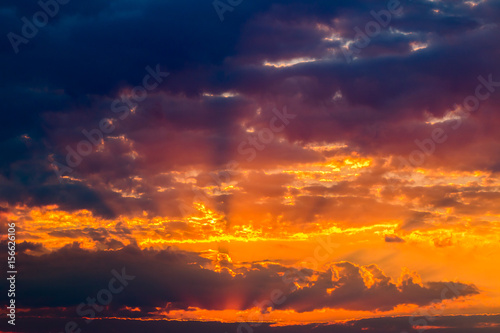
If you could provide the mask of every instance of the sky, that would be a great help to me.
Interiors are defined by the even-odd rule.
[[[2,105],[0,140],[0,241],[7,254],[10,229],[15,224],[17,274],[15,279],[16,325],[9,324],[8,281],[0,284],[2,318],[0,332],[258,332],[487,333],[500,331],[500,113],[500,1],[494,0],[323,0],[138,0],[42,0],[38,2],[3,0],[0,6],[0,98]],[[7,256],[2,256],[2,267],[7,267]]]

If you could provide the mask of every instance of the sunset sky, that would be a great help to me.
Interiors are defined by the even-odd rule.
[[[32,1],[4,0],[0,6],[0,98],[2,105],[0,140],[0,217],[3,273],[6,263],[8,224],[16,224],[16,326],[7,324],[8,282],[0,284],[2,321],[0,332],[162,332],[293,333],[314,332],[423,333],[500,333],[500,1],[492,0],[311,0],[85,0]]]

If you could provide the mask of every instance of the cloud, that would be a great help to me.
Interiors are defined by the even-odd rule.
[[[320,274],[317,282],[312,286],[303,288],[290,296],[290,302],[285,303],[285,308],[294,309],[298,311],[310,311],[327,307],[354,310],[364,310],[371,311],[375,310],[386,311],[391,310],[399,304],[416,304],[420,306],[442,301],[446,298],[454,298],[469,295],[474,295],[480,293],[475,286],[460,283],[450,284],[450,282],[431,282],[424,284],[418,282],[419,277],[414,274],[404,274],[396,284],[380,270],[376,265],[360,266],[347,262],[333,263],[326,273]],[[453,284],[460,292],[453,295],[445,291],[451,289]]]
[[[326,333],[334,331],[340,333],[362,333],[368,331],[375,333],[396,333],[404,331],[411,332],[413,328],[410,323],[411,317],[389,317],[385,318],[371,318],[348,321],[344,323],[291,325],[276,325],[272,323],[261,323],[256,329],[264,333]],[[240,330],[245,331],[241,323],[231,323],[188,321],[148,321],[132,320],[122,321],[114,319],[104,319],[93,321],[88,327],[94,332],[99,333],[109,332],[110,326],[124,333],[146,331],[154,333],[168,332],[182,332],[201,331],[209,333],[226,332],[235,332],[240,325]],[[461,329],[476,333],[488,333],[497,327],[500,320],[499,315],[474,315],[468,316],[458,315],[456,316],[445,316],[433,317],[432,325],[433,329],[443,333],[455,333]],[[24,318],[18,324],[23,331],[29,333],[48,333],[63,329],[67,321],[66,319],[55,318],[31,317]],[[2,321],[0,328],[7,329],[6,323]],[[88,326],[82,321],[82,330]],[[80,318],[74,318],[77,322]]]
[[[478,76],[492,74],[498,80],[497,38],[498,6],[494,1],[483,1],[474,6],[463,3],[417,2],[403,3],[403,15],[393,18],[389,28],[373,38],[371,44],[361,52],[357,61],[347,64],[340,50],[355,35],[354,26],[363,27],[372,17],[369,11],[385,9],[368,1],[318,1],[314,4],[299,0],[273,2],[260,1],[238,7],[222,25],[211,4],[188,1],[173,4],[144,1],[133,6],[126,1],[118,1],[113,5],[97,0],[85,7],[75,3],[66,4],[46,27],[15,57],[6,38],[0,48],[5,66],[1,82],[4,105],[10,111],[4,120],[5,130],[0,133],[0,147],[6,152],[0,165],[1,181],[13,198],[0,194],[5,201],[32,205],[68,203],[66,209],[87,208],[103,216],[139,213],[144,209],[159,214],[175,210],[158,203],[166,201],[148,183],[150,177],[163,173],[193,169],[215,170],[234,158],[253,170],[320,160],[324,157],[305,149],[303,145],[308,143],[344,141],[351,149],[368,156],[408,156],[415,148],[414,140],[428,137],[437,125],[449,130],[449,139],[425,163],[431,167],[498,171],[498,147],[488,143],[497,139],[495,106],[500,99],[496,93],[481,103],[480,116],[474,114],[460,127],[460,134],[450,131],[451,122],[434,125],[425,123],[427,115],[440,118],[474,92]],[[68,188],[59,184],[50,165],[50,158],[63,163],[67,145],[73,146],[84,138],[80,131],[94,129],[102,118],[116,118],[109,105],[122,92],[141,83],[146,66],[158,63],[172,75],[141,104],[137,112],[125,120],[116,122],[116,129],[71,175],[79,180],[77,186]],[[291,113],[300,115],[300,120],[291,124],[249,164],[237,153],[238,145],[248,137],[248,127],[265,128],[269,122],[267,111],[287,105]],[[3,3],[2,18],[13,26],[1,25],[2,29],[21,30],[20,15],[30,16],[39,9],[37,4]],[[109,193],[109,184],[131,187],[130,178],[144,177],[135,188],[141,195],[135,198]],[[317,60],[286,67],[263,66],[265,62],[289,61],[299,58]],[[414,42],[427,43],[427,48],[414,53],[409,45]],[[32,147],[27,147],[20,139],[24,135],[31,137]],[[470,53],[471,49],[481,50],[481,62]],[[176,193],[168,192],[169,198],[177,206]],[[53,49],[64,50],[55,56]],[[195,27],[186,22],[199,22]]]
[[[475,295],[480,293],[475,286],[458,282],[431,282],[421,285],[416,274],[405,273],[397,283],[383,273],[376,265],[360,266],[347,262],[332,263],[326,271],[301,270],[277,264],[254,263],[250,268],[233,264],[228,260],[216,261],[224,268],[219,271],[213,271],[213,262],[194,253],[170,249],[158,251],[150,250],[141,250],[133,246],[128,246],[119,250],[98,251],[94,252],[82,249],[75,243],[50,253],[34,256],[23,252],[19,254],[19,260],[23,262],[23,279],[19,281],[19,298],[23,300],[23,306],[30,308],[73,307],[85,300],[88,295],[96,294],[98,286],[104,286],[111,277],[110,267],[120,270],[123,266],[127,274],[137,276],[126,291],[116,296],[110,306],[114,312],[126,306],[144,308],[164,307],[170,303],[172,308],[185,309],[192,307],[213,310],[235,309],[240,310],[249,309],[269,299],[274,290],[281,290],[286,300],[279,308],[290,309],[301,312],[325,308],[336,308],[372,311],[388,311],[400,304],[416,304],[422,306],[448,299]],[[299,285],[298,289],[291,288],[293,281]]]
[[[385,235],[384,240],[385,238],[385,242],[392,243],[390,242],[397,243],[405,242],[405,240],[396,235]]]

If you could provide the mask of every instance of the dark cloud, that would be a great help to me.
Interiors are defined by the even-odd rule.
[[[94,333],[109,332],[111,328],[120,332],[129,333],[144,331],[155,333],[167,332],[184,332],[201,331],[209,333],[228,332],[236,332],[239,326],[242,332],[248,331],[245,327],[250,327],[254,331],[266,333],[326,333],[330,332],[347,333],[363,333],[367,331],[374,333],[399,333],[405,331],[409,333],[416,333],[423,329],[432,333],[490,333],[496,330],[500,322],[500,317],[496,315],[480,315],[458,316],[444,316],[430,317],[432,328],[413,327],[411,323],[425,319],[421,317],[416,318],[404,317],[372,318],[333,324],[323,324],[287,325],[283,326],[270,323],[248,323],[248,326],[242,323],[196,322],[167,321],[163,320],[153,321],[106,319],[94,321],[87,325],[81,319],[76,317],[72,319],[79,324],[81,329],[91,329]],[[48,318],[20,317],[23,319],[15,326],[27,333],[47,333],[63,330],[68,319],[54,318]],[[2,322],[0,328],[6,330],[10,328],[6,322]]]
[[[110,308],[114,311],[126,306],[144,308],[165,307],[169,302],[173,308],[199,307],[203,309],[224,310],[230,305],[236,309],[248,309],[269,300],[275,290],[280,290],[287,301],[274,305],[278,308],[292,309],[301,312],[324,308],[341,308],[355,310],[390,310],[399,304],[409,304],[426,305],[443,300],[474,295],[480,293],[475,286],[456,282],[430,282],[424,285],[414,282],[415,276],[405,275],[397,285],[375,265],[360,266],[347,262],[333,263],[325,273],[305,269],[301,270],[276,264],[254,263],[250,269],[236,266],[224,259],[217,262],[225,268],[218,272],[211,270],[211,261],[201,257],[197,254],[169,249],[160,251],[141,250],[133,246],[128,246],[116,251],[111,250],[93,252],[82,249],[75,243],[50,253],[35,256],[21,252],[18,259],[22,264],[23,278],[18,281],[18,297],[23,300],[23,306],[31,308],[76,306],[89,296],[98,292],[97,286],[107,286],[113,268],[119,272],[124,267],[126,274],[136,276],[124,292],[116,295]],[[110,240],[110,245],[118,246],[117,241]],[[302,287],[293,289],[294,282]],[[234,270],[235,276],[229,273]]]
[[[288,106],[291,113],[300,114],[300,120],[290,124],[279,137],[285,141],[274,141],[258,154],[252,168],[312,160],[320,158],[290,143],[343,141],[364,154],[408,156],[415,148],[414,140],[429,137],[433,126],[423,123],[426,113],[439,117],[474,92],[478,76],[491,74],[497,80],[498,56],[498,4],[494,1],[482,1],[475,6],[462,2],[402,2],[403,14],[392,18],[390,26],[372,39],[356,61],[347,64],[341,51],[342,44],[354,37],[355,29],[374,19],[369,12],[384,10],[385,4],[368,1],[279,1],[275,2],[259,1],[240,5],[221,23],[212,4],[189,1],[174,3],[116,1],[111,4],[96,0],[84,6],[71,2],[61,7],[59,12],[16,56],[5,37],[0,51],[3,67],[0,85],[6,112],[0,144],[4,157],[0,165],[4,186],[14,196],[7,201],[35,204],[57,203],[70,209],[86,208],[105,216],[121,213],[134,214],[141,207],[160,214],[155,191],[143,183],[139,189],[142,198],[128,199],[108,192],[106,185],[121,183],[137,175],[145,176],[190,167],[215,169],[236,157],[246,164],[244,157],[237,155],[237,146],[249,136],[242,124],[259,128],[268,126],[269,116],[266,112],[276,106]],[[63,164],[67,145],[74,147],[84,137],[80,131],[96,128],[101,118],[116,118],[109,106],[122,89],[140,85],[148,67],[157,64],[172,74],[140,106],[136,114],[117,122],[114,132],[104,136],[105,146],[95,150],[73,171],[72,176],[84,180],[76,186],[62,185],[51,174],[50,157]],[[497,120],[490,111],[500,98],[497,93],[481,104],[481,117],[473,114],[457,132],[451,131],[449,122],[442,125],[450,131],[449,140],[425,161],[430,166],[452,166],[462,169],[498,170],[500,151],[488,141],[498,139]],[[38,5],[8,1],[2,5],[2,32],[20,32],[22,15],[29,17],[40,9]],[[297,58],[311,58],[319,61],[278,68],[263,65],[264,61],[278,62]],[[426,49],[411,53],[412,42],[427,44]],[[32,140],[29,147],[19,139],[24,134]],[[229,98],[216,96],[226,92],[238,94]],[[464,155],[476,157],[462,163]],[[342,99],[331,101],[338,91]],[[368,129],[377,123],[376,134]],[[98,185],[95,178],[106,180]],[[257,116],[258,107],[265,111]]]
[[[385,238],[385,242],[392,243],[400,243],[405,242],[405,240],[396,235],[385,235],[384,240]]]
[[[407,275],[403,276],[401,282],[397,285],[393,282],[375,265],[361,267],[348,262],[335,263],[325,274],[321,274],[318,280],[314,285],[299,290],[289,296],[289,302],[286,302],[284,307],[301,311],[309,311],[319,308],[331,307],[355,310],[378,310],[385,311],[393,309],[398,304],[416,304],[421,306],[432,303],[438,303],[445,299],[477,294],[478,290],[475,286],[458,283],[430,282],[425,285],[421,285],[415,282],[415,276]],[[455,286],[459,291],[454,295],[448,291],[454,288],[449,286]],[[367,272],[371,278],[367,279],[362,275]]]

